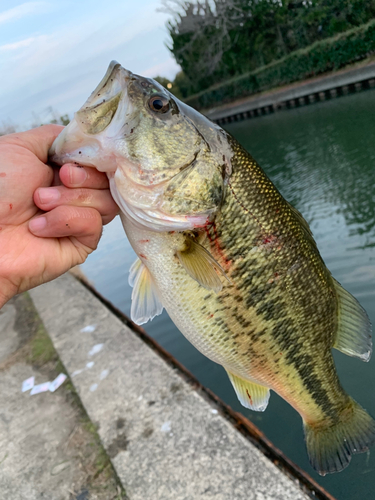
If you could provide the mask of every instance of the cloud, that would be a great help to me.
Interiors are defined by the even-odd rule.
[[[44,116],[45,110],[51,105],[62,113],[71,113],[81,106],[103,75],[110,60],[117,59],[122,65],[135,73],[150,76],[162,75],[172,79],[179,69],[164,44],[167,34],[164,24],[168,16],[154,13],[159,0],[152,0],[139,6],[133,4],[133,11],[129,12],[127,1],[119,0],[115,10],[103,11],[93,11],[87,14],[70,16],[68,23],[58,23],[47,30],[38,30],[20,36],[21,40],[10,40],[4,45],[0,45],[0,74],[4,75],[0,93],[0,116],[5,119],[11,119],[20,125],[28,126],[33,112]],[[126,26],[123,21],[125,12],[127,16]]]
[[[2,24],[39,12],[44,11],[46,6],[48,6],[48,3],[43,1],[37,1],[33,2],[27,2],[2,12],[0,12],[0,24]]]
[[[71,22],[69,26],[59,26],[58,29],[46,34],[0,46],[3,53],[18,49],[16,65],[14,56],[0,60],[0,72],[8,75],[7,80],[2,82],[3,92],[13,92],[15,84],[19,88],[29,84],[29,91],[35,91],[37,86],[52,86],[68,76],[74,79],[78,78],[92,69],[107,65],[111,59],[117,59],[135,72],[143,71],[151,66],[157,66],[166,56],[169,60],[168,76],[174,72],[178,72],[178,67],[173,71],[167,50],[163,47],[161,39],[165,37],[165,31],[160,29],[164,16],[160,16],[159,21],[155,22],[155,12],[151,7],[140,11],[132,19],[128,19],[128,25],[125,31],[122,21],[115,21],[109,16],[108,20],[100,19],[99,15],[92,15],[83,20],[79,18]],[[163,71],[155,68],[155,75]],[[157,48],[153,46],[156,41]]]
[[[27,47],[33,43],[36,39],[36,37],[32,37],[12,43],[1,45],[0,46],[0,52],[4,52],[13,51],[22,48]]]

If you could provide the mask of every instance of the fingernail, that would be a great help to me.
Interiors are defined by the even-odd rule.
[[[42,230],[46,227],[47,223],[46,217],[37,217],[39,218],[32,219],[29,223],[29,229],[33,232],[38,232]]]
[[[85,169],[81,167],[70,167],[70,173],[69,171],[70,178],[70,182],[72,186],[78,186],[82,184],[87,178],[87,173]]]
[[[39,200],[40,198],[40,203],[45,204],[58,201],[59,200],[61,195],[60,194],[59,190],[54,188],[40,188],[38,192]]]

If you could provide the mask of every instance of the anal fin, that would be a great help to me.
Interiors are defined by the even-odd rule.
[[[270,395],[270,390],[266,387],[258,384],[241,378],[233,374],[227,370],[227,373],[235,391],[240,402],[243,406],[252,410],[257,411],[264,411],[267,407]]]
[[[371,328],[371,324],[366,312],[355,298],[348,292],[335,280],[334,282],[339,304],[338,317],[338,329],[336,339],[333,347],[346,354],[360,359],[364,361],[369,361],[372,351]]]
[[[148,269],[138,257],[137,260],[131,265],[129,276],[129,283],[133,288],[132,295],[131,314],[131,318],[136,324],[140,325],[145,323],[152,319],[163,311],[163,306],[158,296],[158,292]]]

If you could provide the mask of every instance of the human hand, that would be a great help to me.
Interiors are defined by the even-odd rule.
[[[47,125],[25,132],[12,134],[0,137],[0,308],[14,295],[56,278],[74,266],[83,263],[89,254],[96,248],[102,232],[102,225],[111,221],[119,211],[110,194],[107,176],[93,168],[67,164],[56,170],[47,165],[48,151],[53,141],[64,127],[56,125]]]

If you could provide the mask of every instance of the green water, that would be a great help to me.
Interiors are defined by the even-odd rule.
[[[375,323],[375,90],[230,125],[226,128],[250,151],[282,193],[304,216],[309,223],[323,258],[335,278],[360,301],[369,314],[371,322]],[[355,456],[346,471],[321,478],[311,469],[306,455],[300,416],[276,394],[271,394],[269,406],[264,413],[256,413],[241,407],[223,369],[206,359],[190,345],[164,313],[146,326],[147,332],[184,364],[197,378],[236,410],[241,412],[261,429],[273,443],[338,499],[375,499],[375,447],[370,452]],[[127,284],[128,270],[135,256],[124,236],[120,221],[116,219],[105,231],[97,252],[90,256],[83,269],[99,291],[129,316],[131,290]],[[375,417],[375,358],[367,364],[334,351],[334,356],[342,385],[355,399]]]

